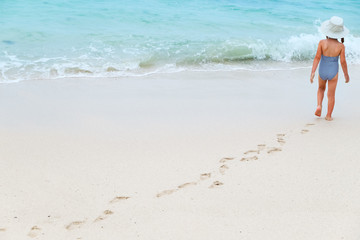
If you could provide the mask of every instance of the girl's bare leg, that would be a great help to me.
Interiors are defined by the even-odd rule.
[[[335,100],[335,93],[338,80],[338,73],[332,80],[328,81],[328,90],[327,94],[328,100],[328,111],[326,116],[325,119],[329,121],[333,120],[333,118],[331,116],[334,108]]]
[[[317,96],[317,108],[315,112],[315,115],[320,117],[321,115],[322,108],[322,104],[324,96],[324,94],[326,87],[326,81],[322,80],[319,75],[319,86]]]

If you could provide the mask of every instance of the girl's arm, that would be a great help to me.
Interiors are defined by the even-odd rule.
[[[349,77],[348,73],[347,64],[345,57],[345,47],[342,43],[342,48],[340,54],[340,61],[344,74],[345,78],[345,82],[348,83],[349,81]]]
[[[313,65],[310,78],[310,82],[313,83],[313,81],[317,67],[321,58],[322,52],[322,40],[321,40],[318,45],[318,47],[313,63]]]

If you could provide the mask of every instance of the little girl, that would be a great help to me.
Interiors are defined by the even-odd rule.
[[[329,20],[323,22],[321,26],[321,31],[327,38],[319,42],[317,52],[313,62],[312,72],[311,73],[310,81],[312,84],[315,73],[320,60],[319,73],[319,86],[317,96],[317,108],[314,115],[321,117],[322,103],[326,87],[326,83],[328,83],[328,90],[327,94],[328,100],[328,111],[325,119],[329,121],[333,120],[332,115],[335,102],[335,92],[338,79],[338,60],[340,55],[340,61],[344,74],[346,83],[349,83],[349,78],[345,56],[344,37],[350,32],[343,24],[343,19],[339,17],[334,16]],[[341,44],[337,39],[341,38]]]

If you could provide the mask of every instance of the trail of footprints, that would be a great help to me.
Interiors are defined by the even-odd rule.
[[[258,160],[260,156],[261,152],[266,150],[267,154],[272,154],[270,153],[282,151],[281,147],[267,147],[266,144],[258,144],[256,149],[252,149],[248,150],[243,153],[243,157],[239,158],[231,157],[225,157],[219,160],[220,166],[217,171],[222,175],[225,175],[226,171],[230,169],[229,164],[237,160],[242,162],[247,161],[251,161]],[[211,178],[213,173],[204,173],[200,175],[199,181],[185,183],[173,189],[168,189],[161,192],[156,195],[157,198],[172,194],[186,187],[193,186],[198,184],[202,181]],[[284,139],[286,135],[281,133],[282,134],[277,134],[277,141],[281,146],[286,143]],[[208,188],[215,188],[223,185],[223,183],[215,179]]]
[[[256,149],[251,149],[243,152],[243,156],[239,158],[233,157],[225,157],[219,160],[220,166],[218,169],[218,173],[224,175],[229,168],[230,170],[229,163],[233,163],[237,160],[241,162],[254,161],[259,160],[261,154],[273,154],[282,151],[282,147],[286,142],[285,140],[286,134],[282,133],[276,134],[277,143],[281,146],[273,147],[267,147],[266,144],[258,144]],[[176,188],[172,189],[165,190],[155,195],[158,198],[172,194],[185,188],[198,185],[200,182],[208,180],[216,176],[216,172],[210,172],[206,173],[202,173],[197,181],[187,182],[177,186]],[[87,219],[83,220],[74,221],[65,226],[65,230],[73,230],[81,227],[87,223]],[[96,223],[102,221],[106,219],[110,216],[114,214],[114,212],[110,210],[105,210],[96,218],[91,223]],[[41,234],[42,234],[42,229],[35,225],[29,230],[28,237],[35,238]],[[127,196],[117,196],[110,200],[108,204],[114,204],[123,201],[127,200],[131,197]],[[225,183],[215,180],[209,186],[210,189],[221,187]],[[301,134],[305,134],[309,132],[308,127],[316,125],[312,123],[308,123],[300,132]],[[0,228],[0,233],[6,231],[6,228]]]
[[[74,221],[66,225],[65,228],[67,230],[72,230],[80,228],[88,222],[86,219],[84,220],[80,220]],[[102,221],[106,219],[110,216],[114,214],[114,212],[110,210],[105,210],[96,218],[92,221],[92,223],[96,223]],[[28,234],[28,236],[33,238],[37,237],[40,233],[41,229],[39,227],[35,226],[33,226]],[[115,196],[111,201],[110,199],[109,204],[113,204],[126,200],[130,198],[129,196]]]
[[[256,149],[251,149],[244,152],[241,158],[230,157],[226,157],[219,160],[220,166],[217,171],[222,175],[225,175],[226,171],[230,169],[229,165],[226,163],[233,162],[237,159],[242,162],[259,160],[260,156],[262,152],[266,151],[266,154],[273,154],[282,151],[282,146],[286,144],[285,138],[287,134],[283,133],[276,134],[276,142],[281,146],[273,147],[267,147],[266,144],[258,144]],[[200,181],[208,179],[212,177],[211,173],[204,173],[200,175],[200,179],[196,182],[186,183],[181,185],[174,189],[165,190],[157,194],[156,197],[160,197],[171,194],[178,191],[182,188],[189,186],[197,185]],[[303,129],[299,132],[302,134],[308,133],[309,131],[308,127],[315,125],[314,123],[307,123]],[[215,180],[208,188],[213,188],[218,187],[223,185],[225,183],[219,182],[221,181]]]

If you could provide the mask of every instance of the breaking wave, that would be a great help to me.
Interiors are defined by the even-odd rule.
[[[319,34],[302,34],[284,39],[267,41],[259,39],[231,39],[223,41],[162,41],[151,39],[144,41],[138,41],[131,39],[125,44],[121,42],[93,42],[88,47],[74,48],[67,52],[54,53],[41,56],[31,55],[23,55],[17,52],[12,53],[9,49],[0,53],[0,82],[8,82],[32,79],[47,79],[67,77],[109,77],[142,75],[157,72],[167,72],[180,71],[185,69],[214,68],[218,69],[236,67],[244,69],[255,69],[258,63],[262,63],[261,68],[266,68],[266,62],[289,63],[311,62],[315,54],[318,42],[323,37]],[[360,38],[351,35],[345,39],[347,61],[351,64],[360,64]],[[0,44],[10,44],[15,47],[16,43],[8,40]]]

